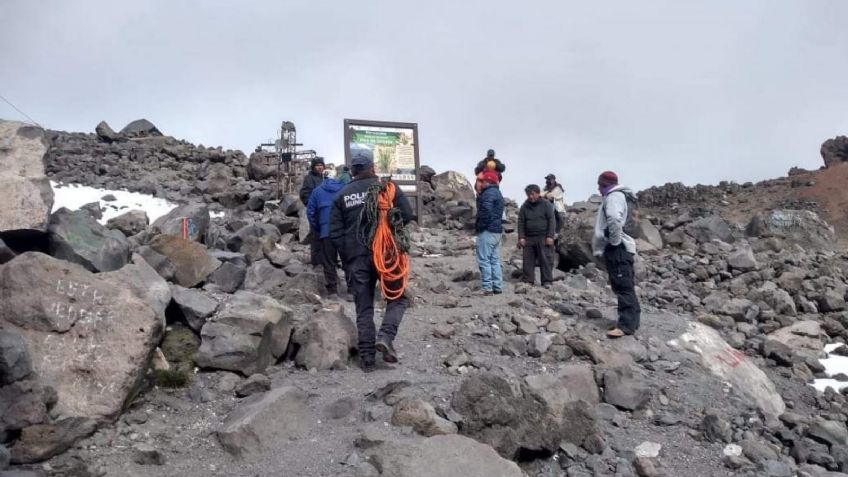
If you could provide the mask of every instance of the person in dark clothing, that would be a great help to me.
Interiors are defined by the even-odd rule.
[[[303,204],[307,205],[310,196],[313,190],[322,184],[324,177],[324,170],[325,166],[323,158],[317,157],[310,162],[310,171],[304,177],[301,188],[299,192],[299,197]],[[310,263],[314,266],[320,265],[321,250],[320,245],[320,240],[316,234],[311,234],[310,245]]]
[[[505,170],[505,165],[500,160],[495,157],[495,152],[492,148],[487,151],[487,156],[478,163],[474,170],[475,177],[485,170],[494,170],[498,175],[499,182],[502,182],[502,174]]]
[[[618,305],[618,317],[617,326],[607,332],[607,337],[614,338],[634,334],[640,325],[641,308],[635,289],[634,259],[637,252],[635,239],[625,232],[625,226],[631,213],[629,201],[635,202],[635,195],[629,188],[619,185],[617,175],[611,171],[605,171],[598,177],[598,189],[603,197],[603,201],[597,213],[592,245],[594,255],[603,258],[608,272],[611,287],[617,297]]]
[[[532,184],[524,188],[528,199],[520,206],[518,221],[519,247],[523,248],[523,268],[524,280],[532,285],[535,281],[535,267],[539,265],[541,277],[541,284],[546,288],[550,287],[553,280],[554,242],[556,222],[554,207],[552,203],[541,199],[541,192],[538,185]]]
[[[475,228],[477,235],[477,259],[481,274],[481,287],[485,295],[498,294],[502,293],[503,287],[502,269],[500,255],[501,238],[503,232],[502,219],[504,208],[504,200],[499,188],[499,183],[496,171],[486,171],[482,173],[485,185],[477,198],[477,214]]]
[[[337,274],[338,258],[338,252],[329,237],[329,230],[330,214],[333,201],[344,184],[332,178],[327,178],[321,185],[313,190],[307,203],[307,215],[313,234],[318,235],[320,246],[320,260],[324,273],[326,291],[330,298],[337,298],[338,290],[338,278]]]
[[[376,352],[381,351],[384,361],[392,363],[399,361],[393,343],[407,306],[407,300],[405,296],[392,300],[387,300],[385,315],[378,334],[375,329],[374,316],[375,287],[378,280],[378,275],[372,257],[371,244],[367,243],[369,230],[373,224],[367,223],[367,216],[363,213],[369,188],[379,179],[375,173],[373,161],[369,158],[358,156],[352,159],[351,170],[354,179],[340,190],[332,205],[329,236],[339,253],[349,275],[350,285],[354,298],[357,317],[358,347],[362,369],[366,372],[374,371],[376,364]],[[412,220],[413,212],[409,202],[399,187],[396,191],[395,205],[400,211],[404,225]]]

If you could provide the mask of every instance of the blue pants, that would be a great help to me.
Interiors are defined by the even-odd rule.
[[[503,287],[502,269],[500,256],[501,240],[501,234],[484,231],[478,234],[477,239],[477,259],[481,274],[482,285],[482,289],[488,291],[501,291]]]

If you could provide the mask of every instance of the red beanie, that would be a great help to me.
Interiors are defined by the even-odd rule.
[[[495,184],[495,185],[499,184],[499,180],[497,171],[491,170],[487,170],[482,173],[482,178],[485,182]]]
[[[618,184],[618,177],[615,172],[609,171],[605,171],[601,173],[598,179],[598,184],[604,186],[614,185]]]

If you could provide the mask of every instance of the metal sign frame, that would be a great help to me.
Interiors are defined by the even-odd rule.
[[[402,187],[406,196],[409,197],[415,209],[416,219],[423,210],[423,201],[421,193],[421,186],[419,178],[420,163],[418,125],[417,123],[397,122],[369,120],[348,119],[344,119],[344,142],[345,164],[351,166],[351,152],[350,147],[351,135],[350,131],[352,126],[374,127],[381,128],[411,129],[413,134],[414,159],[415,163],[415,180],[399,180],[393,179],[391,180],[400,186],[413,186],[415,191],[411,192]]]

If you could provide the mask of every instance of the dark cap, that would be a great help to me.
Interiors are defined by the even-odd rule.
[[[325,165],[324,159],[321,157],[316,157],[312,159],[310,165],[311,167],[315,167],[317,165]]]
[[[487,157],[494,157],[495,155],[495,151],[493,149],[489,149],[487,152]]]
[[[557,177],[553,174],[549,174],[544,178],[547,180],[555,180],[556,178]]]
[[[363,154],[358,154],[352,158],[351,162],[351,166],[356,167],[368,167],[373,165],[373,160],[369,157]]]

